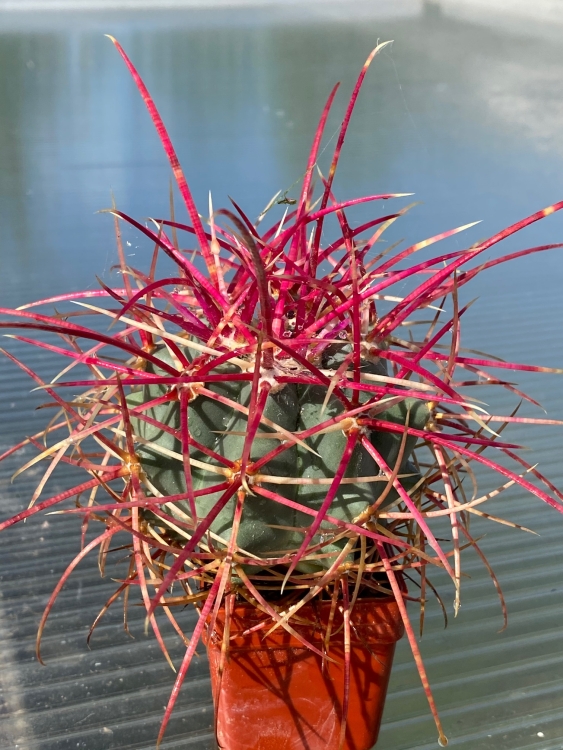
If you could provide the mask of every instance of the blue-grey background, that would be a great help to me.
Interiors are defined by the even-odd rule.
[[[254,217],[280,188],[295,195],[318,116],[334,81],[343,81],[325,141],[334,135],[357,72],[378,40],[395,39],[393,46],[374,61],[354,116],[335,185],[338,198],[378,192],[414,192],[419,203],[392,231],[388,239],[414,241],[477,219],[483,223],[443,247],[462,248],[563,197],[563,30],[555,16],[543,22],[481,11],[453,13],[451,3],[396,2],[327,3],[325,11],[273,3],[261,8],[119,13],[0,13],[0,306],[13,306],[52,294],[96,286],[95,275],[116,282],[112,219],[96,211],[110,205],[112,192],[119,207],[137,217],[168,215],[170,172],[147,113],[121,60],[103,32],[117,36],[140,70],[166,122],[203,214],[210,189],[217,207],[233,197]],[[79,522],[50,515],[5,532],[0,542],[0,748],[35,750],[149,750],[154,742],[173,678],[153,639],[144,637],[140,612],[132,608],[132,640],[121,630],[119,604],[96,632],[89,651],[84,641],[90,624],[115,585],[107,578],[100,582],[94,558],[80,566],[61,596],[45,631],[45,669],[33,657],[35,630],[48,595],[79,544]],[[563,602],[561,534],[563,518],[515,490],[492,506],[493,511],[536,530],[539,537],[492,525],[475,525],[508,598],[509,629],[498,635],[502,621],[494,589],[479,562],[468,553],[461,614],[444,632],[438,607],[431,604],[421,646],[451,747],[470,749],[560,750],[563,745]],[[562,251],[553,251],[486,273],[464,295],[479,298],[467,317],[463,344],[523,362],[563,368]],[[425,750],[436,746],[436,733],[405,641],[399,647],[378,750]],[[193,664],[163,748],[212,748],[212,711],[204,657]],[[12,363],[0,359],[0,451],[43,425],[46,413],[33,411],[42,399]],[[563,427],[516,429],[512,435],[530,447],[529,459],[563,487]],[[15,458],[0,466],[1,517],[26,506],[39,475],[34,469],[11,484],[9,477],[23,459]],[[562,376],[544,375],[518,379],[546,408],[550,417],[563,418]],[[553,215],[504,245],[505,250],[563,240],[563,216]],[[58,371],[49,357],[6,340],[4,345],[47,376]],[[127,251],[135,265],[147,267],[152,249],[135,233],[127,232]],[[358,222],[390,206],[361,207],[349,215]],[[490,405],[499,414],[515,403],[504,396]],[[451,615],[453,592],[446,587],[445,600]],[[176,661],[182,651],[168,638]],[[64,485],[64,476],[49,485],[53,490]],[[543,414],[527,406],[522,413]]]

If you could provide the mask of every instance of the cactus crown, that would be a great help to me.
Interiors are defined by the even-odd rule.
[[[560,202],[469,248],[414,262],[415,252],[467,228],[457,228],[397,252],[380,252],[380,236],[406,209],[396,210],[353,229],[345,210],[355,204],[399,198],[401,194],[372,195],[339,202],[333,193],[333,180],[352,111],[369,64],[384,44],[369,54],[349,101],[327,177],[318,172],[317,162],[324,126],[337,89],[331,91],[314,138],[299,198],[272,227],[261,229],[279,193],[254,224],[236,203],[233,210],[209,211],[206,228],[196,208],[170,140],[149,93],[122,48],[113,40],[137,84],[160,135],[191,222],[155,219],[151,229],[114,208],[123,287],[84,292],[2,311],[1,327],[59,334],[62,346],[15,336],[71,359],[65,373],[80,365],[89,369],[88,377],[45,384],[37,374],[8,354],[44,388],[61,411],[45,430],[46,448],[35,438],[29,439],[39,454],[21,470],[45,458],[49,475],[60,460],[82,467],[90,478],[53,497],[41,500],[41,483],[29,509],[0,524],[0,529],[85,492],[89,502],[64,511],[103,522],[105,528],[68,567],[60,585],[87,552],[98,546],[104,562],[113,535],[126,530],[131,536],[130,570],[120,590],[139,584],[148,618],[166,653],[154,612],[162,608],[180,631],[166,603],[171,587],[201,613],[176,681],[180,686],[206,621],[211,629],[220,604],[239,595],[270,614],[273,626],[291,628],[290,620],[305,602],[322,595],[349,610],[359,594],[391,593],[397,598],[441,738],[445,742],[403,601],[407,581],[414,582],[414,597],[424,603],[432,567],[445,568],[453,581],[459,606],[462,547],[471,546],[483,556],[469,531],[468,519],[491,494],[467,493],[464,478],[481,465],[503,476],[499,493],[515,483],[561,511],[563,496],[516,452],[519,447],[499,438],[498,426],[520,418],[491,415],[468,394],[468,382],[456,383],[458,370],[472,375],[475,383],[515,389],[491,370],[518,370],[520,365],[464,355],[460,347],[460,322],[467,309],[458,303],[458,290],[485,268],[515,257],[508,255],[483,263],[480,254],[519,229],[563,207]],[[155,244],[149,272],[126,266],[117,225],[124,220]],[[70,300],[113,325],[111,332],[78,324],[70,314],[45,316],[32,307]],[[155,275],[157,257],[163,253],[174,262],[177,271],[160,279]],[[439,542],[429,525],[436,519],[449,522],[451,543]],[[321,244],[325,218],[335,216],[339,229],[328,247]],[[84,389],[71,403],[60,396],[61,384]],[[196,239],[196,248],[182,249],[177,234]],[[161,737],[178,693],[175,688],[166,711]],[[430,322],[411,326],[421,308]],[[41,632],[56,595],[56,590],[41,622]],[[514,468],[494,458],[494,452],[507,458]]]

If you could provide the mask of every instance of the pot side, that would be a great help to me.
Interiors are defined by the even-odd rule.
[[[269,617],[249,604],[236,604],[231,617],[229,655],[225,662],[222,680],[219,676],[222,637],[225,623],[225,609],[220,610],[213,633],[207,632],[204,637],[208,653],[215,708],[217,741],[221,750],[339,750],[344,690],[344,637],[343,618],[338,608],[335,614],[328,655],[336,661],[324,660],[281,627],[265,637],[271,625]],[[405,631],[394,598],[358,599],[351,614],[351,665],[349,703],[345,740],[342,750],[370,750],[377,741],[396,643]],[[322,650],[323,637],[330,614],[331,601],[304,605],[290,625],[316,647]]]

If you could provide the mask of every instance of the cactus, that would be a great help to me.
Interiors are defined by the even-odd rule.
[[[371,52],[349,100],[327,177],[320,174],[320,199],[315,199],[314,177],[324,128],[337,88],[330,93],[313,141],[299,200],[264,231],[260,223],[278,209],[275,197],[254,224],[239,207],[214,213],[211,202],[205,228],[161,118],[137,71],[117,42],[113,39],[143,97],[169,159],[191,223],[155,218],[153,230],[114,208],[108,212],[146,236],[156,249],[149,273],[127,266],[117,233],[122,285],[28,303],[16,310],[0,309],[0,328],[14,331],[14,336],[71,360],[63,376],[49,384],[9,352],[4,353],[40,385],[60,411],[43,432],[44,444],[35,437],[22,441],[0,459],[31,443],[39,453],[19,471],[47,460],[47,478],[62,460],[86,471],[85,481],[44,500],[41,481],[27,509],[0,523],[0,530],[73,498],[88,498],[63,512],[102,522],[102,530],[68,566],[41,619],[37,644],[59,590],[82,557],[98,546],[103,570],[113,535],[129,531],[132,559],[117,593],[138,585],[150,624],[167,656],[155,613],[162,610],[180,633],[183,628],[170,611],[170,590],[175,585],[174,603],[194,604],[200,613],[158,735],[160,742],[202,631],[212,626],[220,605],[237,597],[248,600],[271,616],[273,626],[288,628],[302,606],[316,597],[330,597],[348,612],[358,596],[389,592],[395,596],[442,744],[446,743],[404,601],[406,591],[424,607],[430,583],[427,571],[439,566],[451,576],[459,608],[462,548],[469,545],[485,560],[470,532],[468,519],[486,499],[517,485],[561,512],[563,495],[493,428],[515,422],[560,424],[554,420],[490,414],[472,395],[465,372],[476,374],[476,380],[523,395],[495,371],[548,370],[461,352],[460,289],[488,267],[561,244],[534,248],[484,262],[478,256],[515,232],[563,208],[561,201],[468,248],[415,261],[414,253],[472,226],[458,227],[397,252],[379,253],[381,234],[408,208],[400,209],[353,229],[346,211],[355,204],[399,198],[406,194],[373,195],[339,202],[333,194],[334,177],[352,112],[369,64],[385,43]],[[113,326],[109,331],[75,322],[70,311],[46,316],[34,308],[49,303],[62,306],[70,300]],[[476,464],[499,474],[502,484],[466,495],[464,479]],[[155,279],[156,257],[163,252],[177,267],[172,275]],[[332,215],[340,226],[330,245],[321,246],[325,218]],[[436,518],[450,522],[451,540],[438,539],[431,528]],[[23,335],[26,331],[59,335],[62,345]],[[80,393],[69,403],[59,394],[61,385]],[[181,249],[175,237],[195,238],[195,246]],[[78,366],[89,368],[88,376],[68,376]],[[426,330],[416,314],[431,318]]]
[[[132,417],[133,432],[147,442],[136,450],[144,472],[151,485],[163,496],[186,494],[186,484],[182,463],[177,458],[164,456],[162,449],[181,456],[183,446],[178,436],[181,426],[180,405],[178,400],[162,404],[145,412],[154,422],[150,424]],[[255,495],[251,491],[246,498],[236,541],[239,548],[259,557],[272,557],[276,553],[298,549],[304,535],[295,529],[308,529],[309,518],[297,510]],[[189,401],[187,421],[191,437],[203,446],[236,463],[242,461],[248,419],[228,405],[207,396],[197,396]],[[340,400],[331,395],[325,404],[326,386],[288,383],[268,395],[262,415],[292,434],[315,427],[344,412]],[[297,443],[264,465],[261,473],[281,478],[328,479],[335,476],[347,439],[342,429],[313,437],[308,450]],[[331,515],[342,521],[352,522],[377,502],[386,485],[358,481],[353,484],[340,484],[330,507]],[[379,413],[379,418],[421,430],[425,427],[430,412],[422,400],[407,398]],[[319,511],[326,494],[326,486],[317,484],[285,484],[280,490],[285,498]],[[359,443],[350,456],[345,477],[372,477],[379,474],[379,466]],[[251,384],[247,381],[210,383],[209,390],[248,408],[251,401]],[[369,438],[388,464],[394,466],[399,456],[400,438],[396,433],[368,432]],[[236,502],[231,498],[212,523],[210,529],[227,544],[230,540]],[[134,408],[166,395],[166,386],[147,384],[127,398],[129,406]],[[412,484],[421,476],[409,460],[417,438],[407,437],[399,471],[407,474]],[[193,491],[212,486],[215,475],[195,465],[191,470]],[[272,447],[269,438],[255,438],[249,458],[254,462],[265,457]],[[220,497],[220,491],[203,496],[197,506],[198,516],[206,517]],[[320,566],[328,567],[342,546],[325,543],[321,549],[326,556],[318,559]],[[171,510],[172,515],[190,516],[189,503],[184,500]],[[340,359],[334,354],[325,358],[323,368],[330,373]],[[362,362],[362,371],[385,374],[387,369]],[[190,451],[190,458],[204,464],[208,456],[198,449]],[[387,507],[398,499],[397,492],[387,492],[381,507]],[[163,349],[156,355],[170,365],[175,364],[167,350]],[[236,373],[236,368],[222,365],[218,371]],[[263,486],[271,491],[276,491],[276,485],[264,481]],[[147,371],[153,374],[164,372],[148,364]],[[316,545],[321,544],[321,534],[316,534],[311,541]],[[176,435],[165,431],[158,425],[165,425],[175,431]],[[302,562],[300,568],[315,569]]]

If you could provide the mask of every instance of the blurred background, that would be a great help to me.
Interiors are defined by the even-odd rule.
[[[553,1],[415,0],[245,2],[42,0],[0,0],[0,306],[9,307],[65,291],[96,287],[96,275],[115,283],[113,220],[96,212],[112,203],[135,217],[168,216],[170,171],[143,104],[119,56],[103,33],[115,35],[135,62],[165,120],[202,213],[211,189],[215,206],[226,206],[230,194],[254,217],[279,189],[295,198],[317,120],[333,83],[342,81],[320,161],[326,167],[347,98],[363,62],[378,40],[395,40],[372,64],[354,116],[334,187],[339,199],[380,192],[414,192],[418,204],[395,226],[387,239],[413,242],[476,219],[483,222],[442,247],[458,250],[563,197],[563,3]],[[154,640],[144,636],[141,613],[133,606],[130,637],[123,632],[118,602],[86,646],[87,629],[114,587],[111,570],[101,582],[94,558],[80,565],[55,607],[45,633],[45,668],[34,657],[35,630],[50,592],[79,545],[79,522],[47,515],[3,533],[0,543],[0,740],[1,750],[150,750],[174,679]],[[421,646],[451,747],[467,750],[560,750],[563,745],[563,602],[561,528],[557,513],[515,490],[490,508],[537,531],[538,536],[488,524],[474,526],[502,584],[509,607],[509,628],[499,635],[502,619],[494,588],[480,562],[468,554],[461,612],[445,631],[438,607],[431,603]],[[517,361],[563,368],[563,263],[557,250],[489,271],[465,290],[466,299],[479,298],[465,321],[462,344]],[[437,746],[435,732],[406,641],[399,646],[378,750],[428,750]],[[163,749],[214,749],[211,699],[203,654],[187,679]],[[45,413],[33,410],[43,399],[10,361],[0,358],[0,452],[45,424]],[[512,430],[512,437],[531,447],[526,458],[563,487],[563,427]],[[0,511],[2,519],[26,506],[40,475],[33,469],[11,483],[10,476],[29,455],[25,452],[0,465]],[[488,258],[527,246],[563,241],[563,217],[557,213],[489,252]],[[563,418],[561,375],[522,376],[518,382],[546,407],[549,417]],[[48,378],[58,367],[47,355],[5,339],[5,346]],[[147,268],[152,250],[136,233],[127,231],[127,253],[135,266]],[[370,206],[349,215],[358,224],[384,208]],[[496,413],[509,412],[516,404],[507,397],[494,404]],[[64,472],[48,486],[54,492],[68,481]],[[171,652],[177,661],[182,651],[170,635]],[[522,414],[543,416],[541,411],[525,405]],[[445,590],[445,600],[451,615],[453,591]]]

